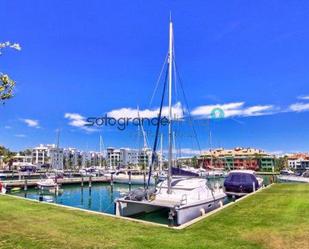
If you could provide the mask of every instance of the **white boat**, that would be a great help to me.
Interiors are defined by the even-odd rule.
[[[305,171],[301,176],[289,175],[279,175],[278,178],[280,181],[287,182],[294,182],[305,183],[309,183],[309,170]]]
[[[280,171],[280,175],[294,175],[296,174],[292,171],[288,169],[284,169]]]
[[[113,175],[113,181],[116,183],[128,184],[130,183],[134,185],[145,185],[148,178],[147,174],[146,177],[142,174],[131,174],[131,177],[127,171],[120,171],[122,172],[118,172]],[[153,185],[155,184],[155,180],[154,177],[151,177],[150,184]]]
[[[149,189],[149,184],[146,190],[140,189],[134,190],[122,198],[116,199],[116,215],[121,216],[131,216],[140,213],[146,213],[161,209],[167,209],[169,214],[167,217],[171,225],[180,225],[205,214],[206,213],[223,205],[223,202],[226,196],[220,188],[213,189],[207,185],[207,180],[198,177],[172,178],[173,151],[172,110],[172,88],[174,57],[173,52],[174,48],[173,44],[174,40],[173,35],[173,24],[170,19],[169,30],[170,28],[169,37],[168,70],[168,98],[168,114],[169,121],[168,124],[168,136],[169,140],[168,147],[168,166],[167,179],[155,186],[155,188]]]
[[[58,185],[55,181],[54,179],[49,178],[47,179],[41,180],[38,182],[37,183],[38,188],[42,190],[46,189],[50,189],[58,187]]]
[[[221,170],[200,170],[200,175],[205,177],[214,178],[221,177],[225,177],[225,172]]]
[[[88,167],[90,168],[87,168],[79,170],[79,174],[80,172],[81,176],[86,176],[84,177],[89,176],[96,177],[99,172],[98,170],[93,167]]]
[[[180,225],[201,216],[210,211],[222,206],[226,196],[222,189],[218,188],[213,190],[208,187],[206,179],[198,178],[184,178],[182,179],[172,179],[172,192],[168,194],[168,184],[167,180],[160,183],[157,187],[157,192],[151,193],[147,196],[139,196],[131,198],[127,196],[117,201],[116,206],[116,215],[121,216],[132,216],[141,213],[146,213],[155,211],[161,209],[169,209],[169,217],[167,217],[173,225]]]

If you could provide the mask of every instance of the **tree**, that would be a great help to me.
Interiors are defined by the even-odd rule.
[[[14,152],[12,152],[8,149],[3,146],[0,146],[0,156],[3,156],[3,162],[7,164],[8,164],[10,171],[11,169],[11,167],[13,163],[13,157],[17,154]]]
[[[193,158],[192,156],[191,163],[192,161],[192,166],[196,168],[198,164],[198,161],[196,156],[194,156]]]
[[[0,102],[4,104],[6,100],[7,100],[13,97],[14,96],[13,92],[14,92],[15,85],[15,81],[10,78],[8,74],[0,73]],[[3,42],[5,43],[0,43],[0,56],[3,54],[2,51],[5,48],[11,48],[20,51],[21,49],[20,45],[17,43]]]
[[[26,149],[22,151],[19,151],[19,154],[23,156],[31,156],[32,154],[32,150],[30,149]]]
[[[287,168],[288,164],[288,157],[286,156],[282,157],[280,157],[275,159],[275,167],[276,171],[279,171],[284,169]]]

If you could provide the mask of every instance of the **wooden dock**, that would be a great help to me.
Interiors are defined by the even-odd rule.
[[[6,180],[1,182],[8,188],[19,187],[23,187],[26,185],[29,187],[33,187],[37,186],[37,182],[41,180],[39,179],[27,179],[23,180]],[[78,184],[85,183],[89,183],[90,179],[90,177],[86,176],[87,177],[79,177],[65,178],[61,178],[57,179],[57,183],[62,184],[60,185]],[[93,183],[106,183],[110,182],[110,177],[105,176],[102,176],[98,177],[91,177],[91,181]]]

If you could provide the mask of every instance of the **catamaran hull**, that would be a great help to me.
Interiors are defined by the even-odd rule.
[[[176,210],[176,223],[177,225],[181,225],[201,216],[222,206],[223,206],[223,204],[224,198],[218,200],[206,202],[198,205],[185,207],[178,210]]]
[[[149,213],[160,209],[163,207],[149,205],[145,205],[141,202],[127,202],[117,201],[116,204],[116,216],[120,216],[127,217],[143,213]]]
[[[176,226],[178,226],[188,222],[209,212],[222,206],[225,198],[225,194],[221,194],[223,195],[215,200],[211,200],[190,205],[177,206],[152,204],[151,202],[147,202],[141,201],[142,202],[134,201],[130,201],[119,199],[116,202],[116,215],[119,216],[126,216],[124,217],[133,216],[142,213],[148,213],[162,209],[168,209],[174,212],[174,222]]]

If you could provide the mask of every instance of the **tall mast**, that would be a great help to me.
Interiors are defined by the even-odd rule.
[[[102,153],[102,137],[100,134],[99,149],[100,147],[99,160],[99,166],[102,167],[102,156],[103,158]]]
[[[160,170],[159,168],[160,172],[163,168],[163,135],[161,132],[161,135],[160,148],[161,146],[160,151],[160,155],[161,153],[160,160]]]
[[[170,17],[169,32],[169,97],[168,102],[169,100],[169,116],[168,137],[168,176],[167,180],[168,184],[168,188],[167,193],[171,195],[171,191],[172,173],[171,175],[172,169],[172,141],[173,137],[172,128],[172,75],[173,55],[173,24],[171,19]]]
[[[141,121],[139,109],[139,107],[137,107],[138,116],[139,122],[139,126],[141,129],[143,137],[143,150],[145,151],[148,147],[147,138],[146,133],[144,129],[143,124]]]
[[[59,168],[59,167],[60,161],[59,163],[60,159],[60,158],[59,154],[60,156],[59,149],[60,135],[60,129],[57,129],[57,143],[56,147],[57,153],[57,165],[56,166],[58,170]]]

